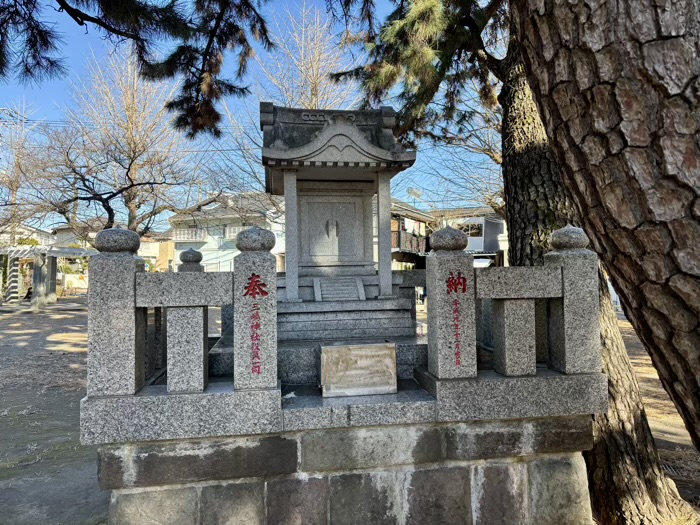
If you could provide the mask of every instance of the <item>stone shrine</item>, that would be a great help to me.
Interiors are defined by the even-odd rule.
[[[263,140],[262,161],[265,168],[266,191],[285,197],[285,239],[286,243],[285,284],[285,300],[290,303],[299,300],[299,276],[322,276],[327,277],[379,275],[379,298],[392,298],[391,259],[391,211],[390,182],[392,177],[415,162],[415,151],[406,150],[394,139],[395,111],[386,107],[376,111],[341,111],[296,109],[277,107],[270,103],[261,103],[260,117]],[[376,217],[378,244],[378,262],[375,270],[373,239],[373,214],[372,198],[377,195]],[[338,279],[336,283],[349,283],[350,279]],[[314,300],[327,299],[324,294]]]
[[[341,392],[370,393],[395,391],[396,365],[393,366],[394,387],[374,384],[368,376],[370,363],[365,357],[378,353],[386,354],[385,340],[396,342],[415,337],[415,321],[412,314],[416,296],[401,297],[392,275],[391,201],[390,192],[391,177],[415,163],[415,151],[404,149],[394,137],[395,113],[391,108],[363,111],[308,110],[278,107],[270,103],[260,103],[260,119],[263,136],[262,162],[265,168],[266,192],[285,197],[285,276],[279,285],[279,298],[283,303],[278,320],[280,339],[295,341],[292,352],[310,355],[322,341],[321,352],[330,352],[335,342],[363,339],[365,344],[344,345],[342,355],[336,348],[332,356],[319,355],[320,363],[343,363],[356,369],[346,368],[339,380],[343,387],[334,388],[335,374],[342,374],[338,366],[326,366],[323,378],[319,367],[317,379],[325,395],[337,395]],[[291,352],[286,347],[279,350],[285,355]],[[375,225],[377,241],[376,257],[374,239]]]
[[[137,254],[139,235],[122,229],[99,232],[90,265],[87,396],[81,401],[81,442],[98,446],[98,476],[101,487],[112,492],[109,525],[220,525],[239,522],[248,525],[423,525],[429,523],[464,525],[593,525],[583,451],[593,446],[592,415],[607,411],[607,377],[601,373],[597,261],[582,230],[570,227],[554,232],[544,266],[474,268],[464,233],[448,228],[435,232],[425,271],[393,272],[382,254],[382,227],[378,259],[367,251],[372,197],[378,193],[377,222],[382,226],[391,175],[413,162],[414,153],[401,150],[390,135],[394,113],[384,109],[372,112],[315,112],[263,106],[264,156],[270,192],[284,192],[292,216],[287,231],[287,276],[276,276],[273,233],[253,227],[238,234],[235,272],[203,273],[198,252],[184,252],[179,273],[147,273]],[[318,388],[317,349],[330,346],[338,360],[326,363],[348,380],[359,372],[344,361],[365,341],[384,346],[385,354],[365,353],[363,359],[375,367],[377,394],[323,397]],[[428,285],[428,341],[401,339],[412,333],[412,325],[395,325],[410,309],[412,287]],[[205,321],[211,306],[233,307],[235,328],[209,350]],[[354,395],[351,379],[328,389]]]

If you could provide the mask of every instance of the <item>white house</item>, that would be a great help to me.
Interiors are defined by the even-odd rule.
[[[49,232],[23,224],[17,224],[13,225],[7,225],[0,228],[0,246],[4,246],[17,245],[27,241],[37,241],[39,246],[48,246],[54,242],[54,236]]]
[[[175,244],[175,261],[179,261],[180,253],[191,248],[202,253],[203,257],[202,262],[206,271],[233,271],[233,259],[239,252],[236,248],[235,242],[237,234],[242,230],[255,226],[271,230],[275,235],[277,240],[272,252],[277,258],[278,269],[284,270],[284,260],[285,246],[283,204],[280,198],[263,193],[244,193],[235,195],[223,196],[216,202],[203,206],[197,211],[185,214],[178,214],[170,218],[172,240]]]
[[[494,254],[500,250],[498,236],[506,233],[506,225],[505,220],[495,213],[491,207],[474,207],[472,208],[462,208],[434,210],[431,212],[440,227],[447,225],[465,232],[469,235],[468,251],[480,252]]]

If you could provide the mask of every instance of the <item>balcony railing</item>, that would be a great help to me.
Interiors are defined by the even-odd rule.
[[[182,228],[180,229],[175,229],[173,232],[173,241],[205,241],[207,237],[207,230],[203,228]]]
[[[118,443],[260,434],[310,429],[360,426],[583,415],[607,410],[607,377],[601,373],[600,355],[597,256],[571,230],[551,241],[556,250],[546,255],[544,266],[473,269],[473,256],[462,251],[467,242],[434,234],[431,240],[435,253],[427,257],[428,327],[427,366],[414,365],[414,376],[420,386],[392,395],[336,398],[329,404],[323,399],[283,399],[278,382],[276,270],[270,231],[262,244],[259,231],[245,242],[247,249],[235,258],[236,272],[204,273],[198,252],[185,252],[178,273],[144,273],[143,262],[134,257],[140,240],[125,230],[105,230],[95,242],[101,253],[92,257],[89,294],[88,375],[87,395],[81,404],[81,440],[88,444]],[[234,334],[230,378],[209,382],[209,360],[207,307],[232,305]],[[155,335],[147,337],[146,318],[155,316]],[[165,384],[161,384],[163,376],[153,372],[156,368],[167,371]]]
[[[426,238],[406,231],[394,231],[392,234],[392,249],[398,250],[404,252],[420,254],[426,254]]]

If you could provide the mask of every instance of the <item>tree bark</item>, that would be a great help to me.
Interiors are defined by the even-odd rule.
[[[550,233],[573,221],[572,210],[561,182],[556,161],[550,149],[547,137],[528,84],[518,43],[515,39],[510,39],[508,50],[501,67],[502,88],[498,98],[503,111],[502,124],[502,167],[509,246],[508,261],[514,266],[542,264],[542,257],[548,250]]]
[[[700,269],[700,63],[696,57],[700,43],[700,0],[607,0],[570,2],[511,0],[511,16],[519,41],[523,44],[526,69],[549,138],[586,233],[609,272],[628,317],[648,351],[663,384],[682,417],[696,447],[700,448]]]
[[[617,322],[605,276],[601,270],[599,284],[602,354],[603,370],[609,377],[609,406],[607,414],[595,415],[593,424],[594,438],[594,448],[584,453],[588,471],[589,485],[594,515],[601,525],[654,524],[681,524],[696,525],[700,517],[679,495],[672,480],[667,479],[661,469],[657,449],[651,433],[639,391],[639,386],[622,338]]]
[[[695,523],[697,517],[689,505],[680,498],[672,481],[666,479],[660,467],[659,459],[640,396],[638,384],[618,327],[605,277],[601,272],[599,282],[601,313],[601,343],[603,371],[609,378],[609,408],[608,413],[594,416],[594,448],[584,454],[588,468],[589,485],[594,515],[602,525],[649,525],[675,523]],[[503,108],[503,173],[510,247],[509,254],[510,265],[540,265],[547,248],[550,233],[568,222],[579,223],[576,211],[563,185],[557,163],[550,149],[546,134],[525,75],[519,43],[512,37],[504,63],[505,75],[499,100]]]

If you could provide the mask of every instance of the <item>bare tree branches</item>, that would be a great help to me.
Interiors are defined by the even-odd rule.
[[[164,103],[178,87],[171,83],[144,81],[139,75],[137,62],[133,56],[114,53],[103,64],[95,60],[89,65],[89,78],[73,86],[74,107],[66,112],[67,124],[59,129],[48,126],[32,136],[32,160],[26,168],[30,172],[18,197],[27,217],[31,216],[35,222],[66,223],[82,238],[87,238],[87,232],[120,224],[143,235],[164,220],[164,212],[177,212],[200,200],[200,192],[190,190],[202,187],[200,164],[204,159],[185,152],[185,139],[172,128]]]

